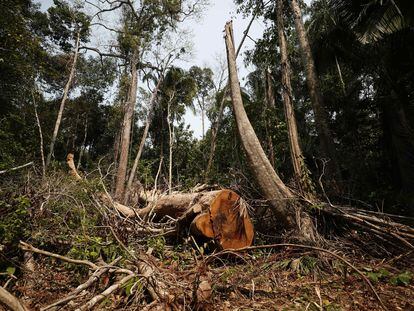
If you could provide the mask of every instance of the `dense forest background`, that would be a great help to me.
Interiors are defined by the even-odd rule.
[[[124,25],[113,31],[114,47],[100,55],[85,48],[90,40],[90,27],[97,19],[82,12],[83,7],[57,0],[46,12],[40,11],[38,5],[29,1],[3,2],[1,24],[1,136],[0,169],[6,169],[32,161],[41,169],[41,149],[38,124],[41,126],[44,155],[48,153],[63,91],[68,81],[78,30],[80,34],[79,57],[57,137],[48,171],[58,168],[71,151],[77,160],[82,153],[79,169],[87,173],[93,172],[102,158],[105,163],[116,163],[125,90],[130,43],[120,29],[127,27],[127,12],[122,13]],[[366,24],[370,31],[376,21],[382,22],[379,10],[386,8],[373,6],[361,22],[353,21],[353,10],[346,15],[327,1],[316,1],[309,7],[303,7],[306,24],[329,126],[335,146],[340,173],[337,182],[341,190],[333,199],[349,202],[360,200],[388,211],[412,213],[413,199],[414,150],[412,130],[413,56],[411,49],[412,32],[410,27],[373,39],[358,30]],[[187,71],[174,66],[174,60],[181,58],[179,49],[168,51],[175,42],[169,42],[170,21],[161,21],[167,25],[151,25],[155,31],[145,30],[145,45],[139,52],[159,70],[143,65],[139,70],[138,99],[133,116],[129,163],[133,162],[145,124],[149,99],[147,84],[156,84],[163,64],[154,63],[155,57],[161,63],[171,52],[172,58],[165,66],[165,79],[158,96],[153,119],[138,168],[137,181],[148,187],[152,186],[161,160],[160,182],[165,188],[168,180],[168,160],[167,105],[169,88],[175,90],[170,119],[174,128],[172,174],[175,189],[191,187],[205,180],[225,185],[234,184],[251,187],[246,163],[227,99],[218,133],[212,166],[206,171],[211,149],[212,131],[216,122],[224,85],[223,72],[215,72],[211,69],[194,67]],[[243,55],[245,63],[256,67],[242,87],[245,107],[260,141],[271,157],[277,171],[287,181],[294,179],[289,157],[288,136],[281,96],[281,68],[273,3],[261,8],[253,1],[240,3],[240,10],[263,16],[267,28],[254,49]],[[324,161],[332,161],[321,153],[318,137],[292,14],[286,10],[285,29],[291,67],[292,94],[300,139],[306,163],[316,184],[321,174]],[[209,119],[213,128],[206,129],[202,139],[196,139],[184,125],[183,114],[187,106]],[[267,83],[271,83],[275,106],[266,103]],[[110,88],[117,89],[116,96],[108,96]],[[184,44],[180,53],[186,54]]]
[[[1,0],[0,6],[0,224],[1,267],[5,269],[23,255],[17,248],[19,241],[30,239],[35,244],[51,247],[58,240],[75,241],[72,247],[60,246],[56,248],[77,258],[96,259],[100,253],[113,260],[113,253],[125,253],[124,247],[109,249],[103,246],[110,235],[99,226],[111,224],[124,244],[128,239],[119,222],[95,212],[86,217],[84,205],[95,204],[85,193],[104,192],[116,201],[133,208],[143,207],[141,194],[147,191],[166,194],[191,192],[201,185],[232,189],[243,197],[252,207],[251,216],[258,232],[257,241],[269,241],[267,233],[279,235],[282,226],[268,212],[269,188],[259,180],[267,173],[256,169],[250,136],[241,134],[243,127],[236,104],[239,85],[243,107],[263,150],[274,176],[283,181],[277,193],[307,205],[299,209],[311,214],[325,205],[349,206],[398,216],[406,222],[414,216],[414,7],[411,1],[341,0],[317,0],[308,5],[301,1],[235,1],[238,11],[248,19],[261,19],[266,28],[252,49],[238,55],[237,47],[249,38],[247,27],[242,42],[230,42],[231,31],[226,28],[227,61],[224,57],[211,67],[182,66],[183,59],[191,64],[191,35],[180,33],[180,24],[187,18],[199,19],[208,8],[208,1],[55,0],[46,11],[40,9],[40,4],[31,0]],[[245,66],[253,69],[240,85],[235,81],[231,65],[232,57],[242,58]],[[196,137],[183,118],[188,109],[202,119],[202,137]],[[80,186],[75,186],[67,173],[67,157],[74,155],[74,165],[84,183]],[[337,223],[328,221],[322,231],[344,233]],[[96,31],[110,38],[108,45],[95,46]],[[412,232],[407,231],[403,242],[412,251]],[[161,241],[151,238],[151,248],[156,249]],[[58,228],[62,219],[67,225],[66,229]],[[284,212],[276,207],[276,219]],[[106,21],[108,17],[116,22],[116,27]],[[226,47],[223,39],[223,56]]]

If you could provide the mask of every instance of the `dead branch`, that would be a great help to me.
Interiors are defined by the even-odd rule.
[[[80,260],[74,259],[64,256],[53,253],[39,249],[29,244],[22,241],[21,240],[18,247],[24,251],[26,251],[36,253],[55,258],[59,259],[63,261],[75,264],[78,264],[87,266],[94,270],[100,269],[98,268],[100,267],[90,261],[84,260]]]
[[[2,170],[1,169],[0,174],[4,174],[9,172],[21,169],[29,166],[34,164],[34,162],[30,162],[19,166],[4,170]]]
[[[134,278],[135,276],[133,273],[132,275],[128,275],[123,278],[118,282],[109,287],[101,293],[92,298],[91,300],[76,310],[77,311],[91,310],[96,304],[103,300],[107,297],[121,288],[125,284],[130,280]]]
[[[65,304],[79,296],[80,293],[84,290],[88,288],[94,283],[99,280],[100,277],[105,273],[113,266],[117,264],[121,259],[123,257],[118,257],[112,262],[107,266],[101,267],[96,270],[86,282],[80,285],[66,297],[52,304],[40,309],[40,311],[45,311],[59,305]]]
[[[5,289],[1,286],[0,287],[0,303],[4,305],[13,311],[25,311],[29,310],[20,302],[20,300],[10,293]]]

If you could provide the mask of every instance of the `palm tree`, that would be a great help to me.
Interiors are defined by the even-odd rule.
[[[414,22],[414,8],[412,0],[330,0],[329,3],[332,8],[348,25],[357,34],[360,41],[364,43],[370,43],[380,40],[385,36],[399,31],[412,26]]]

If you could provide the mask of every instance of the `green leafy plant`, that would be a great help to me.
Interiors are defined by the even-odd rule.
[[[399,274],[395,276],[390,279],[390,283],[393,285],[400,285],[407,286],[411,283],[413,275],[412,274],[410,271],[406,271],[404,272]]]

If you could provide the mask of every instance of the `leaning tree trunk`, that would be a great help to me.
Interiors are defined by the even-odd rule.
[[[295,114],[292,102],[292,90],[290,78],[291,74],[287,48],[286,38],[284,33],[283,12],[283,0],[278,0],[277,4],[276,15],[279,44],[281,58],[282,94],[289,139],[289,143],[292,163],[294,171],[296,184],[300,190],[301,193],[308,194],[313,191],[313,186],[309,176],[309,171],[306,166],[300,145]]]
[[[233,108],[240,139],[244,148],[247,158],[249,164],[256,180],[265,198],[269,201],[275,214],[283,225],[287,228],[296,229],[302,238],[309,240],[315,240],[315,232],[313,224],[309,216],[301,211],[299,206],[296,204],[294,195],[286,186],[276,173],[265,154],[244,109],[237,72],[234,46],[232,26],[231,21],[225,25],[225,37],[227,52],[230,86]]]
[[[207,166],[205,173],[205,180],[207,180],[208,175],[211,169],[213,161],[216,145],[217,139],[217,135],[220,128],[222,117],[223,116],[225,100],[227,96],[229,89],[229,81],[227,81],[226,85],[223,90],[223,96],[221,100],[218,115],[214,126],[212,129],[212,134],[210,152],[209,158]],[[243,36],[237,49],[235,54],[235,58],[237,58],[240,52],[245,40],[247,37],[250,29],[252,25],[257,13],[255,12],[252,17],[246,29],[243,34]]]
[[[68,96],[69,91],[71,87],[75,72],[79,51],[80,37],[80,33],[78,30],[76,41],[74,52],[73,60],[68,80],[65,86],[63,96],[58,113],[50,145],[49,150],[46,161],[46,167],[49,166],[54,150],[54,145],[55,145],[58,133],[62,119],[64,109]]]
[[[129,148],[131,132],[133,115],[136,102],[137,93],[137,89],[138,75],[137,68],[139,53],[139,49],[135,48],[134,52],[131,59],[130,69],[131,71],[131,78],[128,95],[127,101],[125,104],[121,138],[120,147],[120,153],[118,165],[116,178],[115,193],[115,198],[118,200],[123,201],[123,199],[125,188],[125,184],[127,169],[129,152]]]
[[[302,19],[301,10],[297,1],[298,0],[291,0],[291,4],[294,15],[296,29],[305,64],[307,83],[314,113],[317,132],[319,137],[322,151],[324,156],[329,159],[327,166],[327,172],[329,178],[333,181],[334,177],[339,177],[340,171],[337,161],[335,147],[331,131],[328,124],[328,118],[327,113],[324,107],[321,94],[317,75],[311,49]]]
[[[139,161],[141,157],[148,134],[150,125],[151,124],[155,107],[157,95],[161,85],[163,79],[161,76],[156,86],[152,93],[149,105],[149,109],[148,114],[146,119],[146,123],[137,154],[135,158],[134,163],[129,176],[127,186],[127,190],[126,190],[124,202],[127,203],[135,176],[137,169]]]

